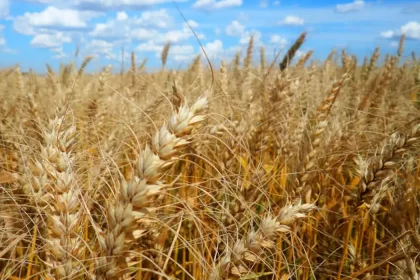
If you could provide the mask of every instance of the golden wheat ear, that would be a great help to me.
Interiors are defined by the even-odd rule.
[[[129,180],[122,179],[119,185],[119,194],[107,206],[107,213],[108,221],[107,229],[98,238],[101,250],[101,256],[96,262],[96,276],[100,279],[117,279],[124,276],[129,265],[126,257],[128,252],[136,248],[131,248],[129,240],[135,239],[135,232],[141,230],[136,225],[140,225],[144,215],[142,211],[148,203],[151,196],[159,194],[164,186],[164,183],[159,180],[164,170],[171,166],[176,162],[176,157],[183,151],[181,150],[188,142],[188,138],[192,133],[193,129],[206,118],[206,110],[208,106],[208,101],[206,97],[199,97],[193,105],[189,106],[185,104],[181,106],[155,134],[153,138],[151,148],[148,144],[140,152],[137,159],[137,164],[134,176]]]

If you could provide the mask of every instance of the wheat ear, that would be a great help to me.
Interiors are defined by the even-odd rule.
[[[145,205],[149,196],[160,192],[163,185],[159,180],[162,170],[176,162],[173,160],[182,147],[188,144],[187,136],[190,135],[194,127],[205,119],[204,111],[207,107],[207,98],[201,97],[190,107],[184,105],[180,107],[178,111],[173,114],[168,123],[162,126],[153,139],[151,147],[147,145],[140,153],[137,160],[137,173],[129,180],[122,179],[119,188],[119,193],[115,199],[114,203],[107,206],[108,220],[108,225],[104,234],[99,236],[99,243],[102,251],[103,257],[98,260],[96,264],[96,274],[99,279],[118,279],[123,276],[128,265],[126,258],[130,248],[130,240],[133,240],[136,227],[135,221],[137,217],[141,216],[140,211]]]

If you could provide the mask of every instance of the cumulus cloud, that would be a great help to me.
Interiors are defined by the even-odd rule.
[[[226,27],[225,31],[228,36],[240,36],[244,33],[245,29],[245,26],[241,25],[238,21],[234,20]]]
[[[122,12],[118,12],[117,15],[117,20],[120,21],[124,21],[128,19],[128,15],[123,11]]]
[[[260,32],[256,30],[252,30],[250,31],[245,31],[242,35],[239,41],[239,44],[242,45],[246,45],[249,43],[251,35],[252,36],[254,37],[254,47],[257,47],[262,45],[261,38],[261,32]]]
[[[61,58],[65,56],[63,49],[63,44],[71,43],[82,39],[84,34],[90,29],[88,22],[92,19],[102,15],[101,13],[88,11],[82,11],[66,8],[58,8],[53,6],[49,6],[40,12],[28,12],[15,18],[13,22],[13,27],[18,33],[33,36],[30,44],[35,47],[48,49],[54,53],[54,58]]]
[[[285,45],[288,43],[287,39],[286,39],[283,37],[279,35],[271,35],[270,38],[269,43],[272,44],[284,46]]]
[[[178,43],[186,40],[193,36],[193,34],[189,29],[185,28],[182,30],[171,30],[165,33],[163,33],[159,34],[155,39],[154,37],[154,41],[158,42],[163,43],[170,41],[174,43]]]
[[[159,9],[161,10],[153,11],[147,11],[143,12],[140,18],[135,21],[135,23],[140,25],[142,26],[146,26],[156,28],[168,28],[172,26],[173,26],[174,22],[173,18],[169,15],[165,9]]]
[[[170,60],[181,61],[189,61],[196,55],[195,53],[194,46],[190,45],[174,45],[176,46],[172,46],[169,50],[169,56],[168,56]],[[160,55],[160,53],[156,55]]]
[[[206,53],[210,59],[215,59],[220,58],[223,54],[224,50],[223,46],[223,42],[220,40],[217,39],[212,42],[206,43],[204,47]]]
[[[194,50],[194,46],[190,45],[171,45],[169,52],[168,59],[170,60],[177,61],[181,61],[190,60],[196,55]],[[164,47],[164,44],[157,43],[153,41],[149,41],[140,44],[136,47],[136,51],[143,52],[155,52],[156,56],[156,57],[160,57],[160,55]]]
[[[4,19],[8,17],[9,13],[9,4],[10,6],[9,0],[1,0],[0,3],[0,19]]]
[[[243,1],[241,0],[197,0],[193,5],[192,7],[194,8],[206,10],[212,10],[225,8],[234,7],[238,7],[242,5]]]
[[[147,42],[139,44],[136,48],[136,51],[145,52],[156,52],[160,53],[163,49],[164,45],[162,44],[157,44],[153,41],[147,41]]]
[[[0,25],[0,47],[4,47],[6,43],[6,41],[4,37],[3,31],[5,27],[4,25]]]
[[[126,23],[125,20],[110,20],[105,23],[99,23],[95,25],[94,29],[90,32],[89,31],[89,35],[95,38],[102,39],[104,39],[112,41],[119,40],[130,37],[131,28],[130,28],[129,24]]]
[[[290,15],[291,16],[286,16],[284,19],[279,22],[279,24],[283,25],[296,26],[302,26],[304,23],[304,19],[296,16]]]
[[[101,55],[107,58],[116,58],[115,54],[114,56],[113,54],[114,44],[112,44],[103,40],[97,40],[95,39],[91,41],[86,45],[85,52],[90,55]]]
[[[20,33],[27,35],[35,35],[39,33],[39,29],[44,29],[64,31],[64,30],[71,31],[83,31],[88,29],[86,22],[95,17],[99,16],[100,14],[93,12],[88,12],[69,9],[60,9],[49,5],[43,12],[26,13],[21,16],[16,17],[13,24],[15,30]]]
[[[35,35],[35,36],[31,42],[31,45],[41,48],[51,48],[49,49],[56,48],[60,48],[63,44],[64,43],[69,43],[72,41],[70,37],[65,35],[61,32],[57,32],[53,34],[39,34]]]
[[[91,36],[95,38],[110,41],[123,41],[127,42],[145,40],[150,40],[154,38],[159,39],[166,35],[172,38],[167,39],[179,40],[183,38],[187,38],[189,33],[185,24],[183,30],[170,31],[162,33],[158,30],[163,29],[167,29],[174,26],[174,21],[164,8],[159,10],[143,12],[139,18],[135,17],[131,18],[124,12],[119,12],[115,19],[111,19],[103,23],[97,23],[94,28],[89,34]],[[195,21],[189,21],[190,25],[194,27],[199,26]],[[182,33],[183,37],[177,34]]]
[[[187,20],[188,24],[186,23],[184,23],[184,28],[190,28],[188,27],[194,28],[198,28],[199,26],[199,25],[196,21],[192,20],[188,20],[188,22]]]
[[[24,0],[24,1],[41,3],[42,4],[52,4],[61,6],[72,7],[81,10],[101,11],[118,10],[126,9],[130,10],[148,8],[155,5],[167,3],[178,2],[185,2],[189,0],[75,0],[71,1],[67,0]]]
[[[394,35],[394,31],[390,30],[382,32],[381,31],[380,36],[387,39],[393,38],[395,34]]]
[[[56,59],[60,59],[66,57],[66,55],[62,48],[63,47],[55,47],[57,48],[53,48],[50,50],[54,53],[53,58]]]
[[[395,39],[395,38],[400,36],[403,34],[409,39],[420,40],[420,22],[411,21],[404,25],[400,27],[400,29],[395,31],[391,30],[385,31],[380,33],[380,37],[387,39]]]
[[[362,0],[357,0],[351,3],[342,4],[338,4],[336,5],[335,12],[340,13],[347,13],[359,11],[363,9],[365,5],[365,2]]]
[[[181,29],[175,29],[175,24],[173,19],[164,9],[161,10],[143,12],[140,18],[131,18],[122,14],[117,14],[116,19],[111,19],[104,23],[97,23],[89,35],[97,39],[109,41],[114,41],[133,42],[151,40],[154,44],[153,46],[161,44],[170,41],[174,43],[178,43],[191,38],[193,34],[189,26],[196,28],[199,26],[197,22],[189,19],[188,23],[183,23]],[[203,39],[204,35],[200,32],[196,32],[199,38]],[[148,44],[149,48],[152,45]]]
[[[161,36],[159,32],[155,30],[146,28],[137,28],[132,30],[128,33],[130,33],[129,38],[134,41],[139,41],[150,40],[159,36]]]
[[[412,21],[401,27],[401,33],[406,35],[407,38],[416,39],[416,40],[420,40],[420,23]]]
[[[306,54],[307,52],[301,50],[297,50],[295,56],[295,58],[298,58],[296,59],[300,58]]]

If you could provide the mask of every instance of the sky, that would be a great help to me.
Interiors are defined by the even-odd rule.
[[[177,69],[185,67],[199,54],[203,54],[199,43],[201,43],[210,60],[216,65],[223,59],[230,61],[236,52],[245,53],[250,36],[254,36],[254,43],[255,60],[258,61],[259,50],[263,45],[268,59],[273,58],[275,53],[281,50],[285,51],[303,31],[307,32],[307,40],[297,55],[301,55],[310,50],[314,51],[314,59],[325,59],[333,48],[337,50],[345,49],[348,53],[355,54],[362,60],[365,55],[370,55],[376,47],[380,46],[383,53],[396,53],[400,36],[405,33],[407,39],[404,56],[408,58],[412,51],[420,53],[420,1],[408,0],[338,0],[193,0],[0,0],[0,67],[8,67],[18,64],[24,72],[31,68],[38,72],[44,72],[47,63],[56,69],[62,64],[76,59],[74,53],[78,46],[80,51],[77,60],[78,64],[86,56],[91,55],[95,57],[88,67],[88,71],[95,71],[110,64],[115,69],[120,69],[124,62],[125,68],[129,67],[131,51],[135,53],[139,65],[144,58],[148,58],[147,66],[150,70],[160,68],[160,54],[165,44],[169,40],[171,45],[167,67]],[[192,27],[199,40],[191,32]]]

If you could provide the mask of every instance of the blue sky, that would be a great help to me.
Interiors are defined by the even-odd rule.
[[[407,58],[412,51],[420,52],[420,1],[406,0],[382,0],[360,1],[343,0],[337,1],[323,0],[174,0],[9,0],[0,0],[0,67],[11,66],[18,63],[24,71],[32,68],[37,71],[44,72],[46,62],[57,69],[61,63],[66,63],[74,59],[75,47],[80,46],[80,60],[88,54],[96,57],[87,69],[93,71],[110,64],[119,69],[121,62],[121,49],[124,45],[126,66],[128,66],[130,52],[134,50],[139,61],[148,56],[148,67],[157,68],[160,64],[160,53],[164,45],[169,39],[172,43],[168,67],[175,68],[186,66],[200,51],[199,44],[176,7],[178,7],[198,35],[211,60],[216,64],[222,59],[231,59],[236,51],[245,52],[250,35],[254,35],[257,55],[260,46],[265,46],[268,59],[278,50],[286,49],[303,30],[308,32],[307,40],[301,51],[314,50],[315,59],[324,59],[334,47],[338,50],[345,49],[361,58],[367,54],[371,54],[376,46],[380,46],[383,52],[396,52],[399,37],[404,33],[407,37],[405,52]]]

